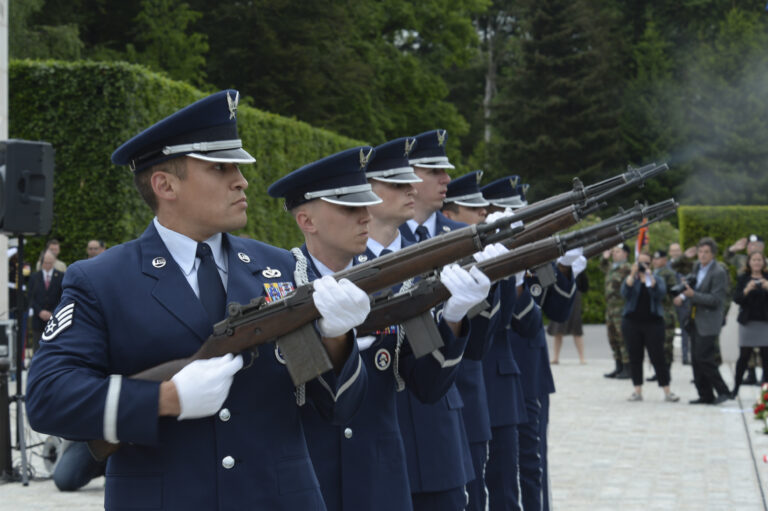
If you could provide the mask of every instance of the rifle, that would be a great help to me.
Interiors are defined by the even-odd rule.
[[[634,168],[628,165],[628,171],[585,187],[580,178],[573,178],[573,190],[550,197],[515,210],[515,219],[524,221],[539,218],[570,204],[577,204],[600,203],[609,197],[635,186],[643,186],[645,181],[669,169],[666,163],[659,165],[652,163],[640,168]]]
[[[259,354],[254,348],[270,341],[277,341],[293,383],[298,386],[333,368],[329,357],[312,322],[320,317],[312,298],[313,289],[312,282],[297,288],[292,294],[277,302],[268,303],[262,298],[254,299],[248,304],[228,303],[228,317],[213,326],[213,332],[198,350],[190,357],[168,361],[130,376],[135,379],[159,382],[167,380],[192,361],[252,350],[252,357]],[[509,216],[489,224],[468,226],[405,248],[334,274],[335,279],[347,278],[367,293],[389,288],[408,279],[434,270],[483,249],[491,240],[513,236],[523,228],[509,225],[517,221]],[[91,440],[88,447],[96,460],[104,460],[119,448],[119,444],[112,444],[103,440]]]
[[[672,199],[650,206],[636,206],[630,210],[622,213],[593,226],[569,233],[545,238],[512,250],[498,257],[484,261],[476,265],[492,281],[496,281],[523,270],[541,265],[554,259],[571,249],[599,242],[612,227],[615,231],[617,226],[623,226],[649,216],[654,217],[671,214],[678,206]],[[435,274],[420,281],[401,294],[374,298],[370,313],[364,323],[356,328],[360,335],[367,335],[382,330],[391,325],[404,323],[411,318],[419,316],[450,297],[450,293]]]

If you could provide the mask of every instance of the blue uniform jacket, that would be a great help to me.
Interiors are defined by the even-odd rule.
[[[522,369],[522,380],[525,397],[529,399],[538,397],[544,394],[550,394],[555,392],[554,382],[551,370],[545,332],[542,325],[533,335],[519,340],[522,342],[512,343],[512,349],[515,357]],[[534,293],[534,298],[544,314],[551,320],[565,322],[569,318],[575,292],[575,279],[555,269],[556,282],[547,288],[542,289],[535,275],[527,278],[529,288],[542,291]]]
[[[465,404],[455,384],[448,389],[444,397],[434,404],[423,404],[410,391],[397,394],[398,419],[405,446],[408,464],[408,471],[412,493],[435,492],[448,490],[463,486],[475,478],[467,435],[462,415],[462,410]],[[436,223],[436,233],[448,232],[464,225],[448,219],[438,212]],[[414,235],[405,223],[400,228],[401,233],[406,240],[415,242]],[[460,356],[449,363],[458,364],[462,357]]]
[[[521,371],[512,347],[525,342],[522,338],[534,335],[541,327],[542,322],[540,309],[536,305],[525,283],[521,295],[517,296],[515,277],[511,277],[497,283],[506,299],[501,301],[514,303],[509,315],[503,314],[502,319],[508,321],[505,328],[496,329],[493,333],[493,340],[490,352],[483,361],[483,375],[485,380],[492,427],[503,427],[521,423],[527,420]],[[515,300],[510,300],[508,296],[514,296]]]
[[[412,506],[404,446],[398,423],[396,402],[395,353],[397,342],[397,326],[379,334],[373,345],[361,352],[368,376],[368,388],[363,405],[353,419],[343,425],[335,426],[323,420],[311,406],[302,407],[302,415],[308,445],[328,511],[368,511],[411,510]],[[439,359],[429,355],[416,359],[406,341],[402,344],[397,371],[410,392],[426,403],[438,401],[452,384],[457,371],[457,365],[441,366]],[[446,346],[439,350],[444,360],[459,359],[466,345],[467,336],[456,338],[442,319],[437,325]],[[376,257],[371,251],[367,250],[364,258],[355,258],[355,263]],[[307,257],[306,248],[301,247]]]
[[[159,383],[122,378],[167,361],[192,355],[212,331],[205,311],[152,224],[139,239],[113,248],[93,259],[72,264],[65,275],[64,292],[58,312],[72,306],[71,324],[42,345],[29,374],[27,412],[34,430],[77,440],[115,437],[124,444],[109,460],[106,476],[105,509],[228,510],[232,509],[325,510],[304,437],[295,389],[273,343],[260,346],[251,366],[237,373],[221,412],[209,418],[179,421],[175,418],[157,418]],[[225,234],[223,239],[228,255],[227,301],[244,303],[265,294],[275,300],[293,287],[294,258],[288,251]],[[348,422],[361,403],[365,393],[366,373],[355,346],[340,374],[327,373],[307,384],[307,393],[325,417],[337,423]]]

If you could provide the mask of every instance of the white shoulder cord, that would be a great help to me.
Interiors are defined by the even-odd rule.
[[[398,325],[397,336],[397,342],[395,350],[393,365],[393,372],[396,382],[396,391],[401,393],[405,388],[405,383],[399,373],[399,361],[401,348],[405,337],[405,331],[402,325]],[[408,280],[404,281],[396,296],[406,293],[413,285],[413,278],[409,278]]]
[[[307,268],[308,268],[308,263],[302,251],[298,248],[295,247],[290,250],[296,261],[296,267],[294,271],[294,280],[297,286],[297,287],[309,283]],[[306,402],[305,387],[303,383],[296,387],[296,402],[299,407],[303,406]]]

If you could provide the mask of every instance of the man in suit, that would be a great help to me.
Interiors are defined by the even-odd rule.
[[[33,309],[32,324],[34,335],[31,353],[37,352],[40,338],[46,326],[61,298],[63,273],[55,268],[56,256],[50,251],[46,251],[43,257],[41,269],[30,276],[29,287],[29,306]]]
[[[729,389],[720,374],[716,360],[718,351],[717,340],[723,324],[724,307],[727,297],[728,277],[723,269],[715,260],[717,246],[713,238],[703,237],[697,245],[698,262],[694,265],[693,272],[696,277],[696,285],[692,289],[687,283],[684,291],[673,300],[678,307],[688,300],[691,305],[688,327],[691,343],[691,359],[694,376],[694,381],[699,397],[690,404],[719,404],[730,398]],[[717,397],[713,391],[717,391]]]
[[[278,349],[270,342],[245,353],[192,361],[163,383],[129,377],[148,368],[193,355],[225,316],[228,302],[246,303],[257,297],[269,305],[293,291],[295,260],[288,251],[227,233],[247,225],[247,182],[237,165],[255,161],[242,147],[236,128],[238,91],[226,90],[199,100],[138,134],[112,153],[113,163],[130,167],[140,194],[156,215],[140,238],[115,247],[95,258],[74,263],[66,273],[62,302],[49,321],[29,376],[27,413],[34,430],[75,440],[101,439],[122,445],[107,461],[105,509],[268,509],[272,510],[325,509],[307,449],[293,385]],[[344,284],[331,279],[313,289],[312,299],[321,316],[314,326],[334,368],[306,384],[306,394],[329,421],[348,421],[362,402],[367,379],[351,329],[366,317],[370,307],[366,294],[350,283]]]

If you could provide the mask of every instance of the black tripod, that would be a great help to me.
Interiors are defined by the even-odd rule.
[[[17,283],[16,290],[17,295],[16,312],[16,348],[15,352],[16,366],[16,394],[10,397],[4,411],[0,413],[5,415],[4,422],[7,424],[0,424],[0,428],[3,432],[0,442],[3,442],[0,451],[4,450],[2,471],[4,479],[12,481],[21,481],[25,487],[29,484],[29,467],[27,457],[25,440],[24,400],[22,380],[23,372],[23,356],[25,347],[23,341],[23,337],[21,325],[25,308],[23,287],[24,235],[18,235]],[[11,401],[16,403],[16,431],[17,445],[21,455],[19,473],[14,473],[11,466],[11,456],[10,433],[7,423],[9,415],[9,409]],[[6,372],[7,368],[7,363],[4,368],[6,371],[0,371],[0,375],[5,380],[0,384],[0,388],[4,393],[0,400],[4,401],[8,393]]]

